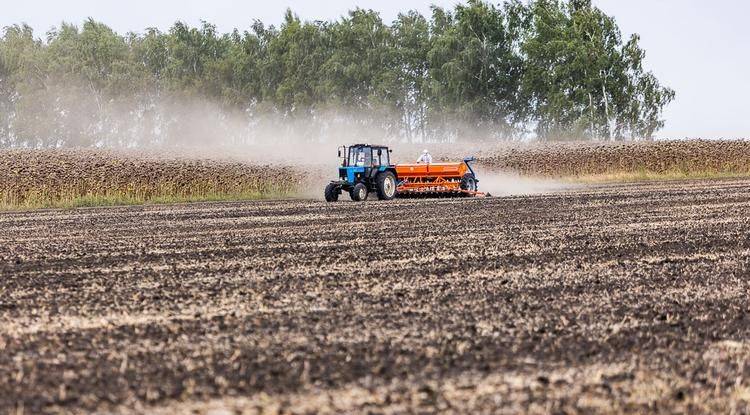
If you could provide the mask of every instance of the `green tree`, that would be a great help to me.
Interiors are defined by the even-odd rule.
[[[52,109],[45,114],[55,124],[57,141],[54,145],[125,145],[120,139],[123,125],[129,124],[116,114],[120,99],[129,101],[133,90],[139,90],[144,73],[142,66],[133,64],[131,48],[126,39],[105,25],[89,19],[83,24],[82,29],[70,24],[63,24],[59,30],[48,33],[47,47],[44,53],[44,62],[49,81],[43,96],[36,96],[36,102],[51,100],[47,105]]]
[[[44,46],[41,40],[34,38],[32,29],[27,25],[16,25],[5,28],[0,51],[0,60],[3,70],[1,85],[3,95],[0,101],[7,110],[3,110],[2,121],[6,127],[3,136],[3,141],[13,145],[30,146],[45,146],[53,134],[54,124],[49,123],[49,118],[44,116],[50,109],[43,103],[38,103],[35,97],[42,96],[49,84],[48,72],[44,66],[43,58]]]
[[[437,29],[428,56],[430,71],[430,109],[432,122],[438,121],[439,130],[451,132],[460,136],[469,133],[466,127],[490,132],[497,138],[508,137],[517,131],[524,119],[516,114],[523,114],[523,103],[519,101],[520,77],[522,66],[522,57],[517,53],[516,40],[512,38],[506,10],[478,0],[471,0],[465,5],[458,5],[452,15],[440,9],[433,9],[433,26]]]
[[[3,57],[5,48],[4,41],[0,38],[0,146],[4,147],[10,145],[11,139],[10,137],[11,131],[10,121],[12,116],[13,108],[12,96],[13,94],[9,80],[11,73]]]
[[[271,88],[270,97],[282,113],[293,116],[300,115],[310,115],[316,104],[323,102],[326,98],[323,94],[322,85],[321,68],[330,56],[330,49],[323,34],[326,29],[324,25],[317,23],[304,23],[288,9],[278,34],[269,42],[268,51],[268,60],[263,72],[269,76]]]
[[[179,21],[170,30],[170,34],[167,38],[168,55],[166,68],[166,80],[170,89],[180,92],[189,96],[204,96],[215,98],[221,95],[220,89],[215,81],[209,75],[215,62],[225,56],[227,44],[225,40],[217,36],[216,27],[204,21],[200,28],[192,28]]]
[[[427,59],[427,55],[430,48],[430,27],[428,19],[413,10],[405,14],[400,14],[392,26],[395,52],[396,88],[394,92],[395,105],[401,115],[401,129],[408,140],[412,141],[427,134],[427,85],[429,81],[429,67]]]
[[[267,132],[275,138],[291,135],[347,141],[358,135],[408,140],[503,139],[522,137],[532,131],[540,139],[620,139],[649,138],[664,125],[661,113],[676,95],[647,70],[637,35],[624,43],[615,20],[585,0],[508,0],[498,7],[483,0],[470,0],[451,9],[433,8],[429,19],[413,11],[402,13],[390,25],[383,22],[377,11],[357,9],[332,22],[305,22],[288,10],[279,29],[256,21],[248,31],[221,34],[207,21],[195,28],[179,22],[165,32],[154,29],[120,35],[102,23],[89,19],[80,26],[64,23],[41,39],[35,38],[31,27],[15,25],[4,29],[0,41],[0,145],[49,146],[81,146],[162,144],[191,137],[201,143],[221,136],[245,142]]]
[[[639,35],[633,35],[623,49],[624,65],[626,69],[627,85],[616,104],[619,109],[615,131],[615,138],[640,138],[651,139],[656,131],[664,127],[664,121],[661,117],[664,108],[674,100],[676,94],[674,90],[662,86],[653,73],[644,70],[643,65],[646,53],[638,45]]]
[[[523,84],[524,94],[532,104],[537,136],[543,139],[651,137],[655,129],[663,125],[659,120],[662,110],[675,96],[671,90],[661,87],[653,76],[643,72],[641,64],[643,54],[634,38],[627,45],[622,44],[621,34],[614,20],[592,5],[590,0],[571,0],[566,3],[550,0],[537,0],[530,4],[529,9],[531,24],[522,47],[525,57]],[[644,129],[644,123],[652,127]]]
[[[352,123],[351,127],[384,137],[397,135],[400,127],[395,101],[397,82],[396,57],[390,28],[383,23],[378,13],[371,10],[356,9],[340,20],[327,26],[324,35],[330,39],[331,54],[321,68],[323,94],[329,98],[326,104],[334,113],[343,113],[347,122]]]

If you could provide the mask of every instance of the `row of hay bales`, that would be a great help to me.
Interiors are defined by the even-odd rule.
[[[233,161],[205,160],[135,153],[95,150],[37,150],[18,149],[0,151],[0,204],[7,206],[53,206],[85,200],[119,203],[139,203],[153,201],[209,200],[227,198],[257,198],[287,195],[297,191],[303,180],[303,175],[290,167],[256,165]]]
[[[0,208],[137,203],[160,201],[220,200],[280,197],[309,193],[311,184],[321,179],[300,166],[267,165],[222,159],[206,159],[153,152],[76,149],[0,149]],[[481,164],[494,170],[510,171],[529,176],[554,177],[613,176],[632,174],[673,175],[679,176],[750,175],[750,141],[685,140],[648,142],[538,144],[523,146],[477,146],[470,150],[479,154]],[[458,151],[455,144],[436,148],[440,159],[458,159],[447,155]],[[335,165],[325,171],[326,177],[335,175]]]
[[[713,174],[728,175],[745,175],[750,173],[750,141],[740,141],[685,140],[679,141],[635,142],[625,143],[552,144],[531,146],[524,148],[502,148],[489,154],[485,154],[481,159],[482,164],[499,170],[512,171],[525,175],[549,177],[566,177],[636,173],[699,175],[709,176]]]

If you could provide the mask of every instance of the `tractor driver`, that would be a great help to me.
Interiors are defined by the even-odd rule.
[[[365,160],[366,158],[365,154],[365,150],[362,148],[360,148],[356,156],[356,166],[365,166]]]
[[[430,154],[427,149],[425,149],[422,154],[417,160],[417,163],[421,163],[428,164],[432,163],[432,157]]]

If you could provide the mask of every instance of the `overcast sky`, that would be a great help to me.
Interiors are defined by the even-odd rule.
[[[639,33],[647,53],[646,64],[662,82],[677,91],[677,98],[666,111],[667,126],[658,135],[663,138],[703,137],[708,138],[750,138],[750,74],[750,32],[746,20],[750,12],[750,0],[593,0],[597,5],[616,19],[625,35]],[[280,0],[276,1],[230,0],[32,0],[19,1],[0,0],[1,5],[0,26],[23,22],[28,23],[41,35],[62,21],[78,23],[89,17],[108,24],[119,32],[140,31],[149,26],[167,30],[177,19],[196,26],[203,19],[216,24],[221,31],[229,31],[233,28],[247,29],[256,18],[268,24],[278,24],[288,6],[304,20],[329,20],[337,18],[356,6],[378,10],[386,21],[392,21],[400,11],[415,9],[427,15],[431,4],[448,7],[457,3],[451,0]]]

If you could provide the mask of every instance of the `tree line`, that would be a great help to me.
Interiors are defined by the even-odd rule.
[[[90,19],[80,26],[64,23],[41,39],[25,24],[6,27],[0,40],[0,146],[121,145],[159,144],[200,129],[190,122],[198,113],[241,142],[254,141],[254,130],[282,134],[300,134],[312,141],[339,127],[356,128],[380,138],[405,141],[500,140],[532,137],[542,140],[571,139],[649,139],[665,124],[660,115],[676,94],[644,69],[645,54],[636,35],[624,40],[615,20],[586,0],[516,0],[494,5],[481,0],[470,0],[449,10],[433,6],[431,17],[412,11],[399,14],[394,22],[385,23],[376,11],[356,9],[336,21],[303,21],[289,10],[278,28],[255,21],[249,30],[221,34],[210,22],[194,28],[178,21],[166,32],[151,28],[141,33],[118,34],[104,24]],[[202,132],[209,141],[211,126]]]

